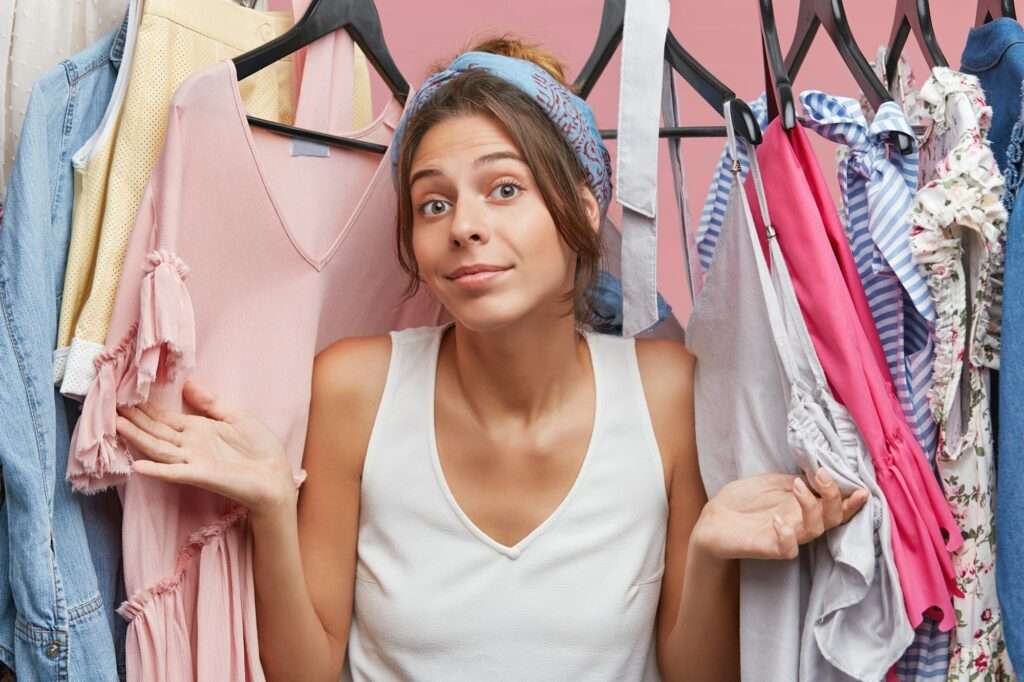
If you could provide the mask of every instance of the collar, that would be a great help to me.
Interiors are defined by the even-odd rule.
[[[114,65],[115,69],[119,69],[124,53],[128,29],[129,17],[126,15],[113,41],[110,52],[110,62]]]
[[[974,71],[979,71],[993,68],[1000,60],[1007,49],[1016,44],[1024,43],[1024,28],[1015,20],[1003,17],[971,29],[962,55],[962,67]]]

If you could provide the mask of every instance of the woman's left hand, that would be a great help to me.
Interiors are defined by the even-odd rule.
[[[133,472],[168,482],[191,485],[229,498],[244,506],[255,516],[275,513],[280,508],[293,507],[297,498],[296,483],[283,445],[267,426],[254,417],[241,413],[189,379],[184,385],[182,395],[184,403],[196,413],[191,415],[161,409],[147,402],[137,406],[118,408],[117,434],[133,447],[138,458],[132,464]]]
[[[819,469],[810,485],[803,477],[784,474],[766,474],[731,482],[722,488],[705,506],[693,531],[693,540],[713,555],[723,559],[791,559],[797,556],[800,545],[816,539],[829,530],[850,520],[865,504],[869,496],[868,490],[861,488],[844,497],[833,479],[825,469]]]

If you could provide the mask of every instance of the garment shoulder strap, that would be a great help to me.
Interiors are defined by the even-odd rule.
[[[771,219],[756,151],[746,140],[740,141],[736,137],[730,114],[730,102],[726,102],[724,111],[729,151],[733,159],[732,170],[735,180],[734,188],[743,207],[745,228],[754,254],[754,261],[775,345],[787,378],[791,383],[798,380],[799,374],[781,303],[771,277],[756,230],[756,225],[740,178],[741,170],[738,145],[743,144],[750,166],[751,177],[768,241],[775,242],[776,234]]]

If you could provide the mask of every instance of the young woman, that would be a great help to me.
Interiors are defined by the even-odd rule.
[[[600,266],[598,227],[611,197],[610,164],[589,108],[566,88],[561,66],[551,56],[514,41],[499,40],[462,55],[416,92],[395,135],[393,161],[399,196],[398,251],[414,287],[424,284],[445,306],[454,324],[379,337],[340,339],[316,358],[304,467],[309,475],[299,494],[281,444],[267,428],[189,382],[184,397],[196,415],[167,414],[146,404],[122,411],[117,430],[138,451],[134,472],[218,492],[247,507],[253,541],[261,660],[270,680],[336,680],[344,666],[355,680],[727,680],[739,677],[737,558],[795,558],[799,546],[849,519],[867,499],[864,490],[845,498],[823,470],[814,482],[782,474],[735,481],[708,502],[701,483],[695,449],[691,357],[680,343],[604,336],[588,331],[588,294]]]

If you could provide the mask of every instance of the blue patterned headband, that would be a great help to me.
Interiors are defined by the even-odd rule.
[[[594,194],[603,212],[608,208],[612,193],[610,156],[597,127],[592,111],[587,104],[555,79],[544,69],[530,61],[483,52],[466,52],[459,56],[445,69],[430,76],[408,104],[395,132],[391,147],[392,172],[397,176],[397,168],[403,135],[408,119],[425,106],[434,96],[440,87],[460,73],[473,69],[481,68],[515,86],[529,96],[553,122],[576,155],[585,173],[588,185]]]

